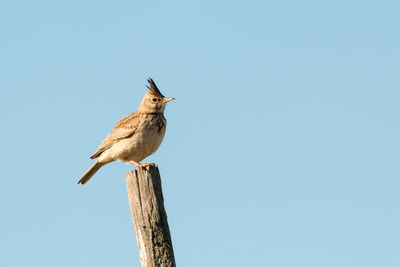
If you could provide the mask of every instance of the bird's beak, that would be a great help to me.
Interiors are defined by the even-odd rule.
[[[166,103],[175,99],[176,98],[166,97],[168,98],[164,98],[163,101],[165,103]]]

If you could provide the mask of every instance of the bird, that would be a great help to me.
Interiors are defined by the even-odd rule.
[[[150,77],[148,80],[147,91],[143,97],[137,111],[130,113],[117,122],[114,128],[108,136],[104,139],[95,152],[90,158],[96,160],[92,166],[84,173],[77,183],[82,185],[86,184],[97,171],[103,166],[114,161],[120,161],[129,164],[134,164],[139,168],[143,168],[152,164],[147,163],[141,165],[141,161],[157,151],[164,137],[166,130],[166,120],[164,116],[164,111],[167,103],[175,99],[171,97],[164,97],[153,80]]]

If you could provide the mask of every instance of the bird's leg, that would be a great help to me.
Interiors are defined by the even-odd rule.
[[[130,164],[134,164],[135,165],[139,168],[143,167],[142,166],[140,163],[132,160],[131,160],[127,163]]]
[[[146,164],[141,164],[141,168],[143,168],[153,165],[153,163],[144,163]]]
[[[153,164],[149,163],[142,164],[138,162],[132,160],[127,163],[132,164],[133,164],[137,166],[139,168],[144,168]]]

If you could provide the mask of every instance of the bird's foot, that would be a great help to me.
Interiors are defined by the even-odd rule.
[[[154,163],[146,163],[144,164],[139,164],[141,165],[137,167],[139,168],[145,168],[149,166],[154,165]]]
[[[148,163],[142,164],[138,162],[134,161],[131,161],[128,163],[136,165],[138,168],[138,169],[143,168],[145,168],[149,166],[154,165],[154,163]]]

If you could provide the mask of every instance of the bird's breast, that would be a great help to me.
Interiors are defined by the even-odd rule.
[[[123,152],[119,158],[123,161],[128,161],[132,160],[138,162],[142,160],[155,152],[159,147],[164,137],[166,129],[166,121],[163,115],[159,114],[160,115],[148,115],[144,118],[142,120],[139,126],[134,135],[130,137],[125,140],[121,140],[118,144]]]

